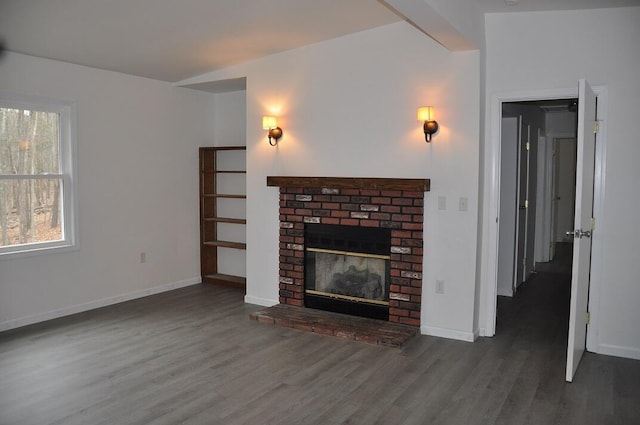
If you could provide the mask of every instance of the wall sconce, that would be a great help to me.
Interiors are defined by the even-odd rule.
[[[268,134],[269,144],[272,146],[276,146],[278,142],[278,139],[282,137],[283,133],[282,129],[277,126],[277,121],[275,116],[262,116],[262,125],[263,129],[268,130]]]
[[[417,118],[418,122],[424,122],[423,128],[425,135],[425,139],[427,143],[431,142],[431,137],[438,129],[438,123],[435,121],[433,107],[431,106],[422,106],[417,109]]]

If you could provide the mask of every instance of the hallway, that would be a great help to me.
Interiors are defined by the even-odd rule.
[[[556,343],[562,345],[566,350],[571,282],[572,245],[565,243],[557,243],[554,260],[548,263],[536,263],[536,270],[529,279],[519,287],[514,297],[498,297],[496,329],[496,336],[501,338],[506,335],[532,332],[539,333],[543,340],[548,339],[542,335],[546,333],[557,335]]]

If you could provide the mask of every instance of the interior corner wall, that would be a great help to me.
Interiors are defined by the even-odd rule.
[[[462,35],[473,43],[481,50],[484,48],[485,41],[484,22],[484,17],[482,12],[479,7],[472,2],[471,3],[467,0],[422,0],[430,5],[458,30]]]
[[[0,91],[35,96],[72,101],[76,103],[78,232],[78,249],[70,252],[45,254],[0,260],[0,329],[7,329],[177,287],[200,282],[199,262],[198,185],[198,147],[210,138],[205,124],[211,113],[211,95],[163,82],[12,53],[7,53],[0,64]],[[146,253],[146,263],[140,263],[141,252]]]
[[[640,7],[573,11],[495,14],[486,15],[487,49],[487,111],[492,97],[499,94],[527,91],[577,88],[577,79],[586,78],[592,86],[606,87],[608,101],[606,105],[607,119],[601,126],[605,146],[603,170],[604,200],[602,215],[598,218],[594,239],[603,248],[592,257],[591,299],[592,322],[590,334],[596,338],[587,344],[596,352],[640,359],[640,332],[635,324],[640,323],[640,310],[636,307],[640,296],[640,288],[631,266],[637,262],[637,248],[640,244],[640,234],[627,231],[633,228],[640,211],[640,198],[628,195],[637,193],[636,182],[640,177],[640,171],[636,163],[640,155],[640,149],[634,129],[635,116],[640,108],[640,81],[637,77],[640,66],[640,51],[637,46],[640,39]],[[492,170],[485,169],[485,179]],[[497,136],[487,133],[488,139]]]
[[[473,339],[473,326],[477,224],[479,128],[479,52],[451,53],[404,21],[274,55],[252,62],[201,76],[189,83],[247,77],[247,302],[269,306],[278,302],[278,188],[265,186],[268,175],[306,176],[431,178],[431,191],[425,195],[425,212],[422,332],[463,339]],[[422,125],[416,121],[416,107],[427,104],[434,106],[440,129],[429,145],[425,143]],[[261,115],[275,114],[285,134],[276,147],[269,146],[261,126]],[[445,294],[435,295],[435,279],[445,281]],[[446,197],[446,210],[437,210],[438,196]],[[468,198],[468,211],[459,211],[460,197]]]
[[[246,146],[246,90],[218,93],[213,94],[214,102],[214,109],[212,135],[213,133],[212,145],[217,146]]]

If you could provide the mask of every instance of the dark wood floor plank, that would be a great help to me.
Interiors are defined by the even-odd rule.
[[[640,369],[635,367],[636,361],[632,360],[618,359],[611,362],[613,367],[614,395],[613,399],[614,409],[614,416],[619,423],[632,423],[634,420],[639,423],[640,413],[640,385],[637,384],[640,382]],[[600,360],[598,357],[590,354],[589,357],[595,357],[594,361]]]
[[[472,425],[477,424],[640,424],[640,362],[587,353],[572,384],[563,381],[567,330],[566,325],[567,275],[550,269],[539,273],[524,285],[514,299],[499,299],[498,335],[469,343],[419,335],[400,349],[337,339],[300,330],[266,326],[248,318],[261,307],[243,304],[243,293],[231,288],[197,285],[19,329],[0,333],[0,424],[108,425],[233,424],[394,424]]]

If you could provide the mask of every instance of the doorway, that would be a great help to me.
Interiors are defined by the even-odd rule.
[[[590,231],[602,217],[604,196],[606,138],[607,92],[606,87],[591,89],[585,80],[579,80],[577,89],[560,89],[493,95],[491,102],[488,138],[485,148],[485,204],[483,216],[482,289],[484,300],[481,309],[482,322],[479,331],[482,336],[495,336],[496,324],[500,197],[501,182],[500,177],[501,166],[500,131],[503,103],[575,98],[586,99],[578,104],[578,163],[576,176],[576,221],[580,212],[580,229],[575,229],[573,260],[571,308],[567,357],[567,381],[571,379],[586,344],[586,350],[598,353],[599,344],[597,330],[599,293],[602,280],[602,265],[603,253],[601,240],[598,234],[592,239]],[[596,95],[599,107],[596,115]],[[583,165],[591,163],[591,168]],[[574,290],[579,296],[574,297]]]
[[[497,287],[497,296],[513,297],[520,286],[529,279],[536,270],[536,264],[551,262],[554,257],[556,243],[573,241],[565,236],[565,232],[573,229],[576,160],[577,98],[537,101],[506,102],[502,104],[500,141],[501,147],[499,225]]]
[[[524,347],[557,351],[558,359],[563,359],[568,340],[569,306],[571,294],[572,246],[573,238],[568,238],[564,233],[573,229],[576,169],[577,98],[537,101],[506,102],[502,104],[500,142],[501,146],[498,272],[496,310],[496,337],[508,340],[514,338],[521,340]]]

